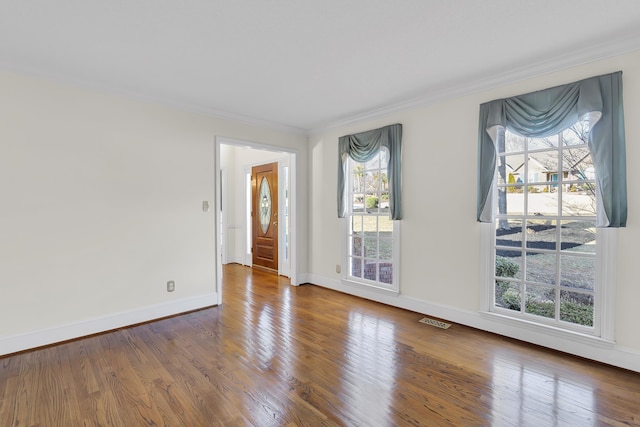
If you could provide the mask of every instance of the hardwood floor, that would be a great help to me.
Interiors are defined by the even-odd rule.
[[[457,325],[445,330],[418,323],[422,315],[360,299],[311,285],[291,287],[286,280],[265,272],[231,264],[224,269],[224,305],[11,356],[0,358],[0,426],[312,426],[335,425],[364,426],[635,426],[640,425],[640,374],[605,366]]]

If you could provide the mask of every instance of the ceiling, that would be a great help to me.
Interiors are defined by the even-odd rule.
[[[307,132],[322,129],[361,118],[489,85],[498,80],[505,81],[597,59],[605,56],[640,49],[640,3],[636,0],[480,0],[109,0],[1,0],[0,5],[0,69],[45,77],[181,108],[251,122]]]

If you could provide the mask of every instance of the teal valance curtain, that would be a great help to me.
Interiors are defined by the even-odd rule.
[[[525,137],[542,137],[558,134],[581,119],[587,119],[590,123],[589,145],[596,173],[596,184],[600,199],[597,227],[625,227],[627,218],[626,163],[622,85],[622,72],[616,72],[536,92],[504,99],[495,100],[481,105],[478,135],[477,221],[492,222],[494,218],[491,197],[496,165],[496,149],[504,136],[505,129]]]
[[[387,149],[389,154],[389,159],[387,167],[387,174],[389,182],[389,198],[390,216],[393,221],[402,219],[401,200],[401,156],[402,124],[394,124],[385,127],[356,134],[339,137],[338,166],[337,209],[339,218],[344,218],[346,214],[346,202],[345,198],[347,181],[346,176],[347,157],[349,157],[358,162],[366,162],[373,158],[383,147]]]

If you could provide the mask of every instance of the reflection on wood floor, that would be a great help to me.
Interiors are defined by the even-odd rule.
[[[311,285],[291,287],[286,279],[235,264],[224,268],[224,305],[0,359],[0,426],[316,426],[327,425],[386,426],[543,426],[640,425],[640,375],[558,353],[454,324],[447,331],[419,323],[423,315],[367,301]]]

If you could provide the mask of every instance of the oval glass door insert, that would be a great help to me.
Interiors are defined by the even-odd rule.
[[[259,195],[259,202],[260,206],[259,211],[259,218],[262,231],[263,234],[266,234],[269,228],[271,216],[272,205],[271,194],[268,182],[264,176],[261,181]]]

